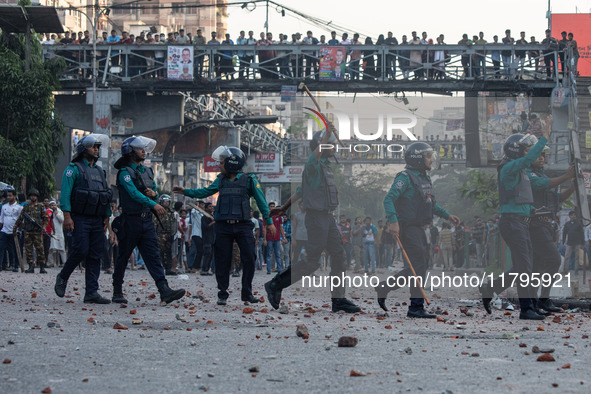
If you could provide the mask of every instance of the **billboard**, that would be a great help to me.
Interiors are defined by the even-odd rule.
[[[343,81],[345,76],[346,68],[346,61],[347,53],[345,47],[333,47],[323,46],[320,50],[320,68],[319,72],[320,80],[329,81]]]
[[[552,36],[559,41],[561,40],[561,32],[573,33],[573,37],[577,44],[580,56],[577,68],[581,76],[591,76],[591,14],[581,13],[575,14],[552,14]]]
[[[167,78],[169,80],[193,80],[193,46],[168,46]]]

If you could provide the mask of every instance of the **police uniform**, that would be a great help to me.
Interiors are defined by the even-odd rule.
[[[558,272],[561,262],[561,257],[556,246],[556,236],[557,232],[555,226],[556,215],[560,209],[560,195],[557,189],[549,187],[550,180],[542,168],[535,168],[531,167],[527,172],[530,181],[533,194],[533,205],[536,211],[533,216],[529,230],[533,249],[533,272],[540,274],[540,279],[542,274],[550,274],[553,280],[554,274]],[[549,302],[549,298],[552,284],[545,286],[541,284],[541,293],[539,299],[539,306],[551,312],[560,310],[560,308],[555,307]]]
[[[151,168],[146,167],[141,164],[128,163],[119,170],[116,183],[119,192],[120,204],[122,208],[121,230],[117,233],[119,244],[119,254],[114,265],[113,281],[114,293],[118,293],[123,284],[125,272],[128,260],[133,250],[137,246],[148,271],[159,289],[167,283],[160,256],[159,243],[154,224],[151,210],[156,204],[157,197],[149,198],[141,192],[147,188],[156,191],[153,173]]]
[[[338,205],[338,192],[332,168],[327,157],[316,157],[313,152],[306,162],[303,173],[302,184],[296,191],[296,196],[302,199],[306,214],[305,223],[308,239],[306,246],[307,258],[289,266],[265,285],[272,306],[277,308],[280,301],[280,292],[294,283],[298,282],[304,276],[310,275],[319,268],[318,262],[324,249],[331,257],[331,276],[340,276],[346,269],[346,255],[341,236],[336,224],[333,212]],[[332,289],[333,311],[344,310],[353,313],[361,309],[345,298],[345,291],[344,282],[341,285]]]
[[[26,259],[29,265],[27,273],[34,273],[33,262],[33,248],[36,253],[36,260],[40,268],[40,273],[46,273],[45,268],[45,257],[43,239],[43,230],[39,226],[40,226],[44,228],[48,222],[47,212],[41,203],[37,202],[33,204],[29,201],[23,208],[20,215],[15,224],[19,228],[24,225],[24,247],[26,255]],[[23,214],[28,214],[38,225],[25,218]],[[34,193],[29,193],[30,195]]]
[[[425,233],[425,228],[433,221],[433,214],[448,220],[450,215],[446,210],[437,204],[433,192],[433,186],[429,175],[424,171],[408,168],[396,175],[391,187],[384,200],[384,206],[388,223],[399,223],[400,233],[399,238],[415,270],[416,275],[424,280],[428,268],[430,252]],[[413,286],[411,281],[410,292],[410,303],[409,312],[420,312],[424,310],[424,299],[418,286]],[[394,275],[395,278],[413,276],[410,267],[405,264],[405,268]],[[385,285],[382,281],[379,286]]]
[[[525,274],[531,277],[533,270],[533,248],[529,230],[534,201],[530,179],[526,171],[538,158],[547,142],[546,137],[541,137],[535,145],[529,150],[525,156],[509,160],[505,159],[498,168],[499,208],[500,217],[499,228],[501,235],[511,252],[512,268],[505,275],[504,287],[501,280],[494,280],[492,284],[485,284],[481,290],[484,305],[488,312],[490,308],[487,304],[494,293],[498,294],[508,287],[512,281],[507,279],[509,273]],[[522,286],[519,282],[517,290],[520,304],[520,318],[537,320],[544,317],[537,314],[536,290],[531,286]]]
[[[167,211],[166,215],[160,218],[160,222],[155,216],[153,222],[158,238],[158,243],[160,251],[160,257],[167,274],[172,272],[172,247],[174,240],[174,236],[178,229],[176,220],[173,209],[165,208]]]
[[[184,195],[193,198],[204,198],[220,192],[214,214],[215,222],[215,242],[214,246],[215,258],[215,273],[218,286],[218,299],[222,304],[229,296],[228,292],[230,272],[232,265],[233,242],[236,241],[240,250],[240,259],[243,267],[241,299],[247,301],[252,300],[252,281],[254,277],[256,252],[255,251],[255,242],[252,230],[254,226],[250,218],[250,197],[253,196],[267,223],[272,225],[272,220],[269,216],[269,209],[259,183],[254,174],[239,173],[234,180],[220,173],[211,185],[206,188],[196,189],[184,189]]]
[[[99,289],[98,281],[100,274],[100,262],[104,251],[105,241],[104,222],[111,214],[110,204],[112,197],[112,192],[107,182],[105,172],[100,166],[95,164],[91,165],[86,159],[71,162],[64,172],[62,179],[61,200],[60,208],[65,212],[69,212],[74,223],[74,230],[72,234],[72,241],[68,258],[58,276],[66,283],[79,264],[85,260],[85,269],[86,295],[95,295]],[[59,296],[63,297],[63,293],[56,290]]]

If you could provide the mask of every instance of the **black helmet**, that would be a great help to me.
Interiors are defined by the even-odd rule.
[[[428,144],[424,142],[414,142],[408,146],[404,154],[404,158],[407,165],[406,166],[407,169],[422,170],[426,170],[425,161],[426,155],[429,153],[434,154],[433,148]]]
[[[246,163],[246,156],[243,151],[236,147],[220,146],[212,154],[212,158],[217,161],[224,164],[225,170],[231,173],[239,173]]]
[[[503,149],[504,155],[509,159],[517,159],[523,157],[525,149],[534,145],[537,143],[537,137],[531,134],[525,134],[518,133],[512,135],[508,137],[504,144]]]
[[[79,141],[76,145],[76,153],[71,162],[79,161],[83,157],[83,153],[88,149],[96,145],[100,146],[109,144],[109,139],[108,135],[104,134],[94,134],[94,133],[86,136],[79,140]],[[100,155],[100,149],[99,151],[99,156],[95,157],[98,159]]]
[[[38,190],[34,188],[30,188],[28,192],[28,195],[27,196],[35,195],[35,196],[39,197],[39,192]]]

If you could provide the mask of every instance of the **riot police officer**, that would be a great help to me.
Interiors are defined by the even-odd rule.
[[[72,241],[69,256],[62,269],[57,275],[54,290],[59,297],[64,297],[69,277],[83,259],[86,263],[85,275],[86,289],[84,303],[107,304],[111,301],[103,297],[98,292],[98,279],[100,275],[100,262],[103,252],[105,236],[104,229],[111,214],[110,205],[112,193],[107,181],[105,171],[96,163],[100,155],[100,149],[103,144],[108,146],[109,140],[108,135],[90,134],[81,139],[76,146],[76,153],[70,164],[65,170],[62,178],[61,207],[64,213],[64,231],[72,233]]]
[[[146,154],[152,152],[157,144],[155,140],[141,136],[128,138],[122,143],[121,150],[122,156],[114,165],[119,171],[117,175],[117,184],[120,200],[120,204],[123,210],[120,228],[117,234],[119,245],[119,254],[114,265],[113,282],[113,302],[122,303],[127,303],[122,291],[123,281],[128,260],[133,250],[137,246],[146,266],[160,293],[161,301],[167,304],[183,297],[185,293],[184,289],[174,290],[169,287],[161,262],[157,236],[152,218],[152,211],[161,216],[166,215],[166,209],[156,202],[158,195],[151,168],[143,166]]]
[[[416,275],[424,281],[429,262],[430,249],[427,242],[425,231],[426,227],[432,223],[434,214],[455,224],[460,225],[460,220],[457,216],[449,214],[446,210],[436,203],[431,179],[427,172],[430,171],[436,159],[436,154],[429,144],[422,142],[415,142],[410,144],[404,154],[406,165],[405,170],[397,174],[389,191],[384,200],[384,206],[388,223],[387,231],[399,238],[415,270]],[[414,281],[410,280],[410,305],[406,317],[413,318],[435,318],[435,315],[427,313],[424,308],[424,299],[420,290]],[[379,305],[386,311],[385,299],[389,291],[397,289],[385,281],[377,287]],[[407,266],[393,276],[398,281],[398,277],[410,277],[412,273],[411,268]]]
[[[174,236],[178,229],[178,227],[174,213],[170,206],[171,200],[170,195],[164,194],[159,197],[159,204],[165,208],[166,214],[159,218],[154,217],[154,224],[159,241],[160,257],[166,273],[164,274],[174,276],[178,274],[172,270],[172,245],[174,241]]]
[[[334,126],[330,125],[328,129],[316,132],[310,142],[311,153],[305,165],[301,185],[286,203],[272,212],[273,216],[285,213],[290,206],[301,198],[306,212],[305,224],[308,237],[306,246],[307,258],[289,266],[286,270],[279,273],[270,281],[266,283],[265,287],[269,301],[273,308],[279,308],[282,290],[311,274],[318,269],[318,262],[322,253],[325,249],[331,258],[331,276],[341,276],[347,267],[346,255],[341,236],[337,227],[333,212],[338,206],[338,191],[329,159],[334,156],[334,147],[337,142],[334,136]],[[332,312],[343,311],[347,313],[358,313],[361,309],[351,301],[345,298],[345,288],[343,284],[332,289]],[[331,144],[333,148],[327,149]]]
[[[268,230],[274,233],[275,228],[269,215],[269,209],[260,185],[254,174],[243,173],[242,169],[246,162],[246,155],[237,147],[220,146],[212,153],[212,158],[220,163],[220,173],[212,184],[206,188],[194,189],[186,189],[182,187],[174,187],[172,191],[194,198],[204,198],[220,192],[214,213],[215,223],[214,227],[215,233],[214,249],[215,253],[215,272],[218,289],[218,305],[226,305],[229,295],[228,290],[232,259],[233,241],[237,243],[240,250],[240,257],[243,268],[241,298],[244,302],[256,303],[260,301],[252,294],[252,281],[254,277],[256,252],[255,247],[255,242],[252,230],[254,226],[250,218],[250,197],[253,196],[266,221]]]
[[[527,320],[543,320],[548,312],[537,307],[536,290],[531,285],[531,275],[533,271],[533,249],[529,230],[534,201],[530,179],[526,170],[537,160],[547,142],[550,132],[549,126],[539,140],[533,135],[514,134],[507,138],[503,147],[504,157],[498,167],[499,209],[501,216],[499,227],[501,235],[511,252],[512,264],[511,272],[519,274],[517,282],[520,307],[520,319]],[[485,310],[491,314],[490,303],[494,293],[500,293],[504,288],[508,287],[507,282],[513,282],[505,274],[505,281],[497,280],[483,284],[480,290]],[[524,274],[530,278],[527,282],[522,283],[520,279]]]
[[[558,177],[550,178],[544,173],[544,167],[546,148],[534,163],[528,170],[528,176],[530,180],[533,193],[533,205],[535,209],[530,227],[530,234],[533,250],[533,272],[541,275],[548,274],[553,278],[558,271],[561,263],[561,257],[556,246],[556,236],[557,232],[555,226],[561,203],[570,197],[574,191],[574,182],[559,194],[556,186],[573,179],[575,175],[574,167],[570,167],[565,173]],[[549,281],[542,281],[540,294],[537,304],[538,308],[551,312],[562,312],[562,308],[555,306],[549,297],[552,285]]]

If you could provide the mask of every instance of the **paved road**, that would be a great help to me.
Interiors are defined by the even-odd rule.
[[[526,322],[518,320],[517,313],[506,315],[500,310],[489,316],[475,304],[450,298],[435,299],[434,305],[440,307],[447,322],[406,320],[404,306],[394,307],[396,302],[403,303],[407,296],[404,291],[388,302],[394,309],[382,320],[374,299],[358,299],[364,312],[354,316],[331,313],[326,299],[302,299],[299,289],[283,292],[290,311],[286,316],[275,311],[266,303],[253,305],[254,313],[244,313],[236,278],[232,282],[233,292],[226,307],[215,306],[215,278],[194,276],[170,278],[171,287],[185,287],[192,295],[166,307],[160,306],[156,289],[146,271],[128,271],[125,291],[130,302],[125,309],[118,305],[87,305],[83,303],[83,274],[77,272],[71,277],[66,298],[60,299],[52,292],[56,269],[50,269],[47,275],[0,272],[0,360],[11,361],[0,365],[0,393],[39,393],[48,386],[55,393],[166,393],[210,391],[215,392],[385,392],[464,393],[487,392],[591,392],[591,380],[589,374],[591,317],[590,313],[560,314],[560,321]],[[554,349],[554,362],[537,362],[532,346]],[[354,348],[338,348],[336,342],[343,335],[356,336],[360,343]],[[310,334],[308,341],[296,336],[296,324],[306,324]],[[104,295],[110,296],[109,276],[102,276],[100,282]],[[254,289],[260,289],[269,276],[257,272]],[[129,326],[127,330],[112,329],[115,323]],[[467,305],[472,316],[466,316],[459,309]],[[350,377],[352,369],[366,376]],[[132,318],[140,319],[142,324],[132,324]],[[260,372],[249,372],[256,366]]]

